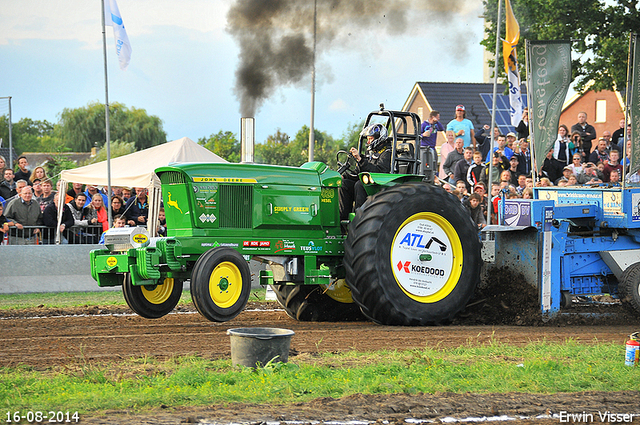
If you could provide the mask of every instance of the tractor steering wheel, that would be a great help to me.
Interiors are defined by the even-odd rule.
[[[346,175],[354,178],[358,178],[359,170],[357,161],[353,155],[349,152],[342,150],[338,151],[336,156],[336,160],[338,167],[337,172],[342,175]],[[345,158],[344,162],[340,160],[341,154],[345,154]]]

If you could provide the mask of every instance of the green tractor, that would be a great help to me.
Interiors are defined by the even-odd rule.
[[[243,310],[250,296],[251,278],[248,260],[253,259],[267,264],[268,269],[260,272],[260,284],[272,286],[279,302],[290,317],[302,321],[346,321],[365,317],[380,324],[408,326],[447,323],[467,304],[479,281],[481,263],[478,231],[458,199],[432,183],[435,170],[434,152],[420,148],[420,118],[414,113],[387,110],[383,108],[368,115],[365,126],[379,121],[387,128],[391,142],[392,162],[390,174],[361,173],[347,152],[337,153],[340,172],[356,173],[370,196],[348,221],[340,222],[339,205],[340,174],[321,162],[308,162],[298,168],[255,164],[180,164],[158,168],[156,172],[160,179],[168,227],[168,237],[150,239],[141,228],[111,229],[105,236],[105,248],[91,252],[92,275],[101,287],[122,285],[125,299],[133,311],[146,318],[159,318],[171,312],[180,298],[184,281],[189,280],[193,303],[201,315],[209,320],[219,322],[231,320]],[[357,149],[364,155],[367,142],[361,138]]]

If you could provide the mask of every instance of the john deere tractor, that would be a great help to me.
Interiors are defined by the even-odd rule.
[[[123,286],[124,297],[133,311],[146,318],[159,318],[172,311],[180,297],[184,281],[189,279],[193,303],[202,316],[212,321],[229,321],[242,312],[250,296],[251,278],[248,260],[253,259],[269,265],[259,276],[261,285],[272,285],[278,300],[289,316],[302,321],[341,321],[365,317],[383,325],[423,325],[447,322],[467,304],[479,280],[481,263],[478,231],[458,199],[432,183],[435,169],[434,153],[420,148],[420,119],[416,114],[382,109],[368,114],[365,126],[380,121],[388,131],[391,142],[392,160],[390,174],[358,173],[357,164],[346,151],[338,153],[339,171],[355,173],[365,186],[370,197],[347,221],[340,222],[339,207],[340,173],[319,162],[304,163],[300,168],[253,164],[180,164],[158,168],[168,228],[168,237],[149,238],[141,228],[112,229],[106,233],[105,248],[91,252],[92,274],[100,286]],[[358,152],[365,155],[366,141],[360,138]]]

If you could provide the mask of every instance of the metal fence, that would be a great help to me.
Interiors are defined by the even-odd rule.
[[[56,228],[43,226],[25,226],[21,229],[14,227],[10,227],[9,232],[5,236],[2,244],[7,245],[40,245],[55,244],[56,234]],[[61,235],[62,239],[61,244],[98,244],[102,233],[102,224],[97,225],[81,226],[74,226],[64,231]]]

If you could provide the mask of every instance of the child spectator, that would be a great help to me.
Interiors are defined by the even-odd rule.
[[[120,228],[127,227],[126,222],[127,224],[127,222],[126,218],[122,215],[116,215],[113,219],[113,228]],[[103,232],[99,241],[99,244],[104,244],[105,236],[106,232],[107,231]]]
[[[473,153],[473,164],[471,164],[468,170],[466,178],[467,180],[467,184],[469,184],[471,188],[474,188],[477,183],[481,181],[485,166],[482,160],[482,154],[479,150]]]
[[[161,206],[159,209],[158,216],[158,222],[159,222],[157,231],[158,235],[158,236],[165,237],[167,234],[167,229],[165,213],[164,207]]]
[[[525,199],[533,199],[533,189],[531,188],[527,188],[523,190],[522,194],[522,198]]]
[[[472,219],[479,229],[481,229],[486,226],[486,221],[480,204],[482,199],[480,195],[476,193],[472,193],[464,204],[470,214]]]

